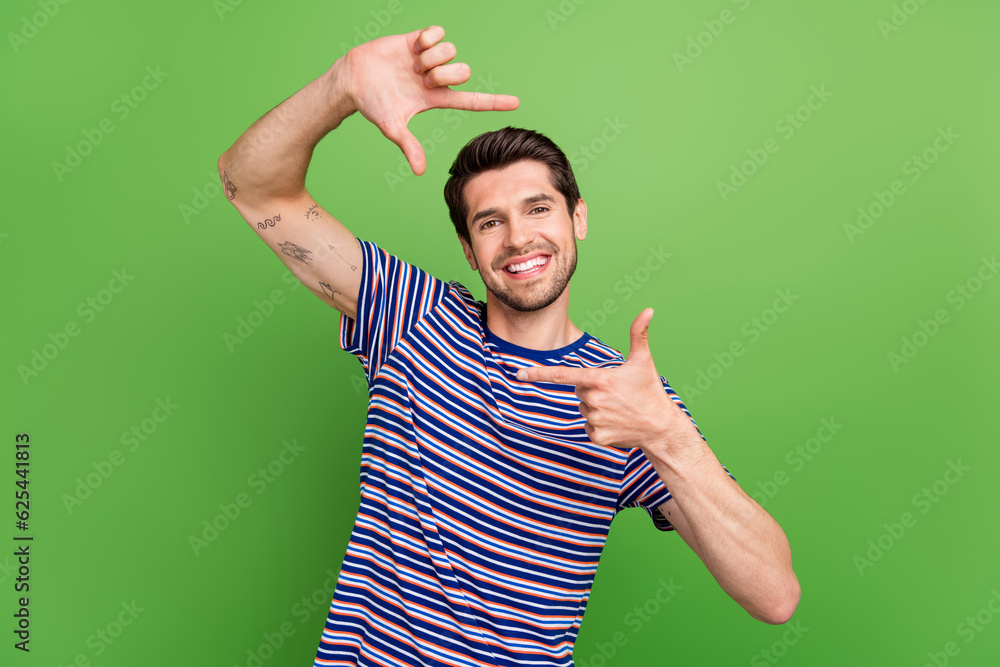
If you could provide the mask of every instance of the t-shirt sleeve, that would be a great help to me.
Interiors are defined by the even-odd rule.
[[[657,529],[665,531],[675,530],[658,507],[672,497],[641,448],[633,448],[629,453],[621,485],[616,512],[631,507],[642,507],[650,516]]]
[[[635,448],[630,451],[624,472],[616,511],[631,507],[641,507],[649,514],[656,528],[665,531],[675,530],[660,510],[660,506],[672,497],[659,475],[647,458],[641,448]],[[706,440],[687,408],[665,379],[661,376],[661,381],[666,392],[671,399],[691,420],[702,439]],[[723,466],[724,470],[732,477],[731,473]]]
[[[374,244],[357,239],[363,254],[361,282],[357,302],[356,317],[352,319],[345,314],[340,315],[340,347],[358,357],[364,369],[370,386],[384,362],[413,326],[442,300],[449,287],[448,283],[441,281],[422,270],[388,253]]]

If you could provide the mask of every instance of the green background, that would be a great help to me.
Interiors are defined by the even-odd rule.
[[[632,319],[647,305],[657,309],[649,332],[656,366],[684,398],[718,457],[781,524],[791,543],[803,598],[791,624],[773,627],[754,620],[729,599],[679,536],[659,533],[640,510],[615,520],[575,651],[578,665],[925,665],[994,665],[1000,652],[1000,623],[988,605],[1000,587],[996,488],[999,283],[988,261],[1000,251],[996,206],[999,6],[993,2],[600,2],[447,3],[438,1],[176,3],[89,2],[45,3],[3,2],[3,218],[0,235],[4,316],[0,539],[2,665],[254,665],[253,654],[284,627],[287,635],[265,665],[311,665],[358,501],[357,475],[367,399],[360,364],[338,348],[338,314],[297,284],[219,192],[216,159],[254,120],[320,74],[367,30],[372,37],[442,24],[474,72],[465,90],[489,85],[522,98],[518,111],[461,117],[431,110],[410,122],[415,135],[434,145],[426,175],[399,177],[400,151],[357,114],[318,146],[308,178],[309,191],[356,234],[484,298],[484,286],[466,265],[443,204],[443,182],[456,150],[477,133],[509,124],[545,131],[572,157],[590,216],[570,306],[574,322],[624,352]],[[32,534],[30,655],[13,649],[13,535]],[[31,529],[14,530],[14,435],[31,434]],[[223,338],[277,289],[281,301],[246,341],[228,346]],[[197,553],[190,541],[243,492],[251,503]],[[166,74],[124,118],[119,97],[142,83],[148,66]],[[867,228],[853,231],[860,206],[874,210],[897,179],[904,189]],[[286,442],[304,448],[268,482],[252,475],[277,459]],[[68,173],[53,165],[88,137],[101,139]],[[667,604],[652,603],[663,579],[681,587]],[[733,192],[719,193],[735,169],[753,173]],[[654,272],[644,270],[653,247],[672,255]],[[769,310],[781,289],[798,298],[780,314]],[[842,426],[825,444],[815,440],[825,418]],[[116,294],[106,291],[116,270],[135,276]],[[158,399],[177,406],[162,423],[153,421]],[[145,440],[129,446],[122,435],[146,423]],[[772,138],[766,163],[742,165]],[[789,136],[786,113],[805,118]],[[926,153],[926,171],[913,171],[913,157]],[[78,336],[59,338],[71,322]],[[87,299],[106,300],[91,313]]]

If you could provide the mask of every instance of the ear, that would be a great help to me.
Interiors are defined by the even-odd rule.
[[[470,267],[473,271],[478,271],[478,265],[473,251],[469,243],[461,236],[457,235],[462,245],[466,258],[469,263]]]
[[[573,217],[573,226],[575,235],[578,240],[585,240],[587,231],[587,205],[581,197],[577,202]]]

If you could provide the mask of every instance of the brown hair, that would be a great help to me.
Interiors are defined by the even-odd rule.
[[[471,243],[467,220],[469,212],[464,196],[464,187],[473,177],[488,170],[499,169],[521,161],[532,160],[548,165],[553,186],[564,196],[571,218],[574,212],[580,193],[569,162],[562,150],[546,136],[535,131],[509,127],[481,134],[470,141],[460,150],[449,172],[450,176],[445,185],[444,194],[451,219],[459,236]]]

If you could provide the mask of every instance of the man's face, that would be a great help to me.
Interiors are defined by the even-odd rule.
[[[477,175],[465,185],[464,195],[469,211],[467,222],[472,244],[461,241],[471,268],[479,271],[486,288],[502,303],[511,309],[524,312],[540,310],[550,305],[564,293],[576,266],[576,241],[586,237],[586,205],[582,199],[578,200],[575,212],[570,216],[564,196],[552,185],[549,167],[537,161],[522,161],[499,170],[493,170]]]

